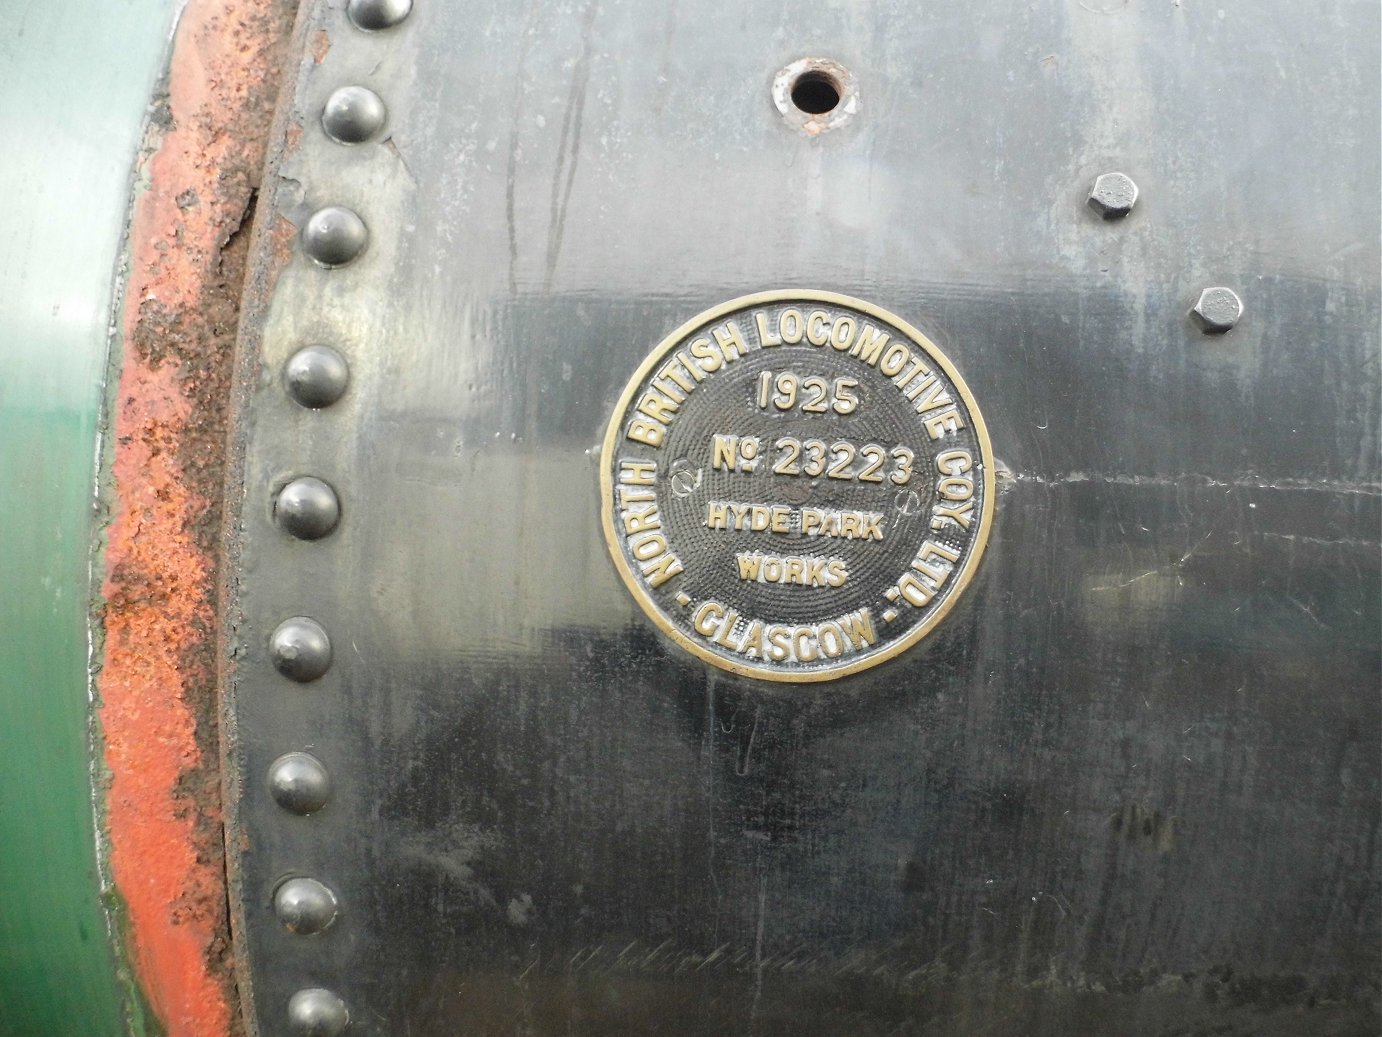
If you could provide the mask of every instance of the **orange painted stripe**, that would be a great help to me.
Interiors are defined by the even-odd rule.
[[[215,1037],[240,1031],[227,913],[217,718],[216,602],[226,414],[244,244],[227,249],[259,180],[284,45],[291,29],[291,3],[272,0],[192,0],[183,13],[171,56],[165,128],[144,160],[144,187],[136,196],[130,230],[130,261],[122,321],[124,344],[113,408],[112,516],[105,555],[104,657],[98,680],[98,714],[109,776],[105,805],[112,877],[127,909],[127,948],[147,1000],[170,1037]]]

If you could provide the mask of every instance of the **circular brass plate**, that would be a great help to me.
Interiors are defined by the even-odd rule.
[[[764,680],[798,682],[831,680],[875,665],[919,642],[947,613],[979,564],[992,521],[994,486],[991,446],[979,409],[957,371],[933,343],[901,318],[856,298],[815,291],[776,291],[738,298],[694,317],[659,344],[631,378],[612,415],[601,457],[602,518],[606,541],[622,578],[647,615],[678,644],[716,667]]]

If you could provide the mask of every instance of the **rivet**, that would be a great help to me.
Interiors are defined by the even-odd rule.
[[[314,477],[299,477],[291,481],[280,490],[274,502],[274,518],[283,529],[299,539],[314,540],[326,536],[337,526],[340,513],[339,502],[334,490],[326,483]]]
[[[1138,199],[1138,187],[1130,177],[1120,172],[1109,172],[1098,176],[1091,188],[1087,201],[1089,207],[1107,220],[1119,219],[1129,214]]]
[[[338,1037],[349,1025],[349,1013],[343,1000],[333,992],[322,988],[307,988],[293,993],[288,1004],[288,1019],[292,1032],[303,1037]]]
[[[332,662],[332,652],[328,635],[321,625],[308,617],[293,617],[280,624],[270,636],[270,653],[273,664],[280,673],[295,681],[306,683],[317,679],[327,672]]]
[[[366,246],[369,235],[364,223],[354,211],[341,206],[328,206],[312,214],[302,231],[303,250],[314,260],[325,267],[337,267],[348,263],[357,257]]]
[[[1232,329],[1241,317],[1243,312],[1243,302],[1231,288],[1217,286],[1204,289],[1192,309],[1191,314],[1197,325],[1205,334],[1223,334]]]
[[[300,935],[310,935],[322,932],[332,924],[337,915],[337,900],[331,890],[319,881],[309,878],[292,878],[280,884],[274,892],[273,903],[275,913],[281,924],[291,932]]]
[[[307,815],[321,809],[330,797],[331,783],[324,765],[312,755],[302,752],[291,752],[279,757],[269,768],[269,787],[274,800],[283,808],[297,814]]]
[[[292,398],[304,407],[319,408],[329,406],[342,396],[349,382],[349,370],[347,362],[336,350],[324,345],[311,345],[298,350],[290,358],[284,368],[284,378],[287,391]]]
[[[327,135],[341,144],[357,144],[367,142],[383,128],[387,113],[382,99],[372,91],[362,86],[345,86],[334,91],[327,100],[322,115],[322,125]]]
[[[348,13],[351,20],[358,28],[368,31],[375,31],[392,27],[404,20],[410,12],[413,0],[349,0]]]

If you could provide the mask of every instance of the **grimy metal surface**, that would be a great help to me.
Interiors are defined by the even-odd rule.
[[[274,288],[247,312],[240,496],[227,623],[236,929],[250,1013],[259,1031],[380,1034],[1369,1034],[1377,1031],[1379,908],[1378,10],[1374,3],[833,5],[419,3],[393,27],[361,31],[338,2],[308,10],[296,88],[261,216],[257,280]],[[620,582],[600,532],[599,444],[626,382],[662,338],[700,312],[752,291],[840,291],[896,314],[936,343],[980,402],[1000,471],[992,537],[971,586],[921,644],[868,671],[813,685],[770,684],[712,668],[662,635]],[[813,57],[850,73],[849,112],[780,112],[773,79]]]

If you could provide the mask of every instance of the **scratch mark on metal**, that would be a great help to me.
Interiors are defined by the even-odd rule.
[[[511,126],[507,162],[505,205],[509,255],[509,292],[516,294],[518,250],[516,220],[516,181],[521,149],[519,139],[525,107],[526,64],[529,56],[531,41],[536,25],[539,7],[532,4],[520,37],[519,53],[517,57]]]
[[[546,288],[551,287],[563,240],[567,210],[580,154],[581,131],[590,73],[590,55],[592,43],[592,31],[596,5],[592,3],[587,7],[582,27],[582,50],[573,74],[572,84],[564,114],[556,166],[552,183],[549,224],[549,237],[546,261]]]
[[[1293,596],[1286,594],[1286,599],[1296,606],[1309,617],[1316,626],[1322,629],[1328,629],[1328,626],[1322,622],[1310,608]]]
[[[766,891],[767,877],[764,873],[759,879],[758,914],[754,950],[755,972],[755,982],[754,995],[750,1015],[751,1025],[757,1019],[761,1003],[765,965],[763,953],[766,923]]]
[[[1271,481],[1248,476],[1243,476],[1228,480],[1206,475],[1187,473],[1178,476],[1121,474],[1107,475],[1096,473],[1077,471],[1051,476],[1045,476],[1029,472],[1012,473],[1011,478],[1018,482],[1028,482],[1046,486],[1086,483],[1103,483],[1144,487],[1176,487],[1189,484],[1213,488],[1295,491],[1368,496],[1382,495],[1382,483],[1374,483],[1328,480],[1282,479]]]

